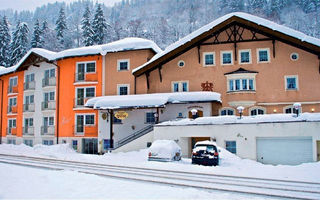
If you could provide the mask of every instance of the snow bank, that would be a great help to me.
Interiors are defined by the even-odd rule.
[[[176,42],[170,45],[162,52],[156,55],[146,63],[132,70],[132,74],[138,71],[156,60],[190,41],[200,35],[210,30],[214,27],[234,16],[241,18],[267,28],[269,28],[273,30],[295,38],[308,43],[318,46],[320,46],[320,39],[315,38],[307,35],[303,33],[287,27],[268,20],[263,18],[258,17],[250,14],[239,12],[235,12],[223,16],[204,26],[188,35]]]
[[[195,102],[208,102],[217,101],[221,102],[220,94],[213,92],[179,92],[175,93],[156,93],[152,94],[130,95],[121,95],[98,97],[92,98],[87,101],[85,106],[90,107],[97,109],[109,109],[122,108],[126,108],[137,107],[135,108],[144,107],[159,107],[163,106],[167,104]]]
[[[227,116],[205,117],[200,117],[196,119],[185,119],[173,121],[169,121],[158,124],[157,126],[171,126],[194,125],[203,125],[226,124],[238,124],[257,123],[261,123],[284,122],[288,122],[311,121],[320,121],[320,113],[303,113],[298,116],[297,118],[295,114],[268,114],[252,116],[243,116],[241,119],[237,116]]]

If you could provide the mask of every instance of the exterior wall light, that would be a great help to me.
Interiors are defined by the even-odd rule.
[[[242,117],[242,116],[244,108],[243,106],[238,106],[237,109],[240,115],[240,120]]]
[[[313,108],[312,107],[311,112],[314,112],[316,110]]]
[[[198,116],[197,115],[198,111],[196,109],[192,109],[191,112],[193,120],[194,118],[195,120]]]
[[[273,112],[276,113],[277,111],[277,109],[274,109]]]

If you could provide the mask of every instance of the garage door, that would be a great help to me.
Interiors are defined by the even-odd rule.
[[[291,137],[289,138],[257,138],[257,160],[262,163],[267,164],[278,164],[295,165],[307,162],[313,162],[312,149],[312,137]]]

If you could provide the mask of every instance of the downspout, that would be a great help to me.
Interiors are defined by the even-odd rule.
[[[60,98],[60,66],[53,62],[50,63],[54,65],[57,67],[57,76],[58,74],[57,81],[57,96],[56,111],[56,115],[57,117],[56,122],[57,126],[56,131],[57,135],[56,133],[57,140],[56,138],[56,144],[59,144],[59,108],[60,104],[59,106]]]
[[[1,84],[1,112],[0,127],[0,144],[2,144],[2,134],[3,136],[2,131],[2,126],[3,112],[3,93],[4,85],[3,87],[4,81],[1,79],[0,78]]]

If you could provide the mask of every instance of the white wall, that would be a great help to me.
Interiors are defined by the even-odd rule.
[[[197,125],[175,126],[156,126],[154,130],[154,140],[161,139],[165,139],[178,140],[178,144],[182,147],[182,153],[185,158],[191,153],[190,140],[191,137],[208,137],[215,138],[218,146],[225,147],[225,141],[230,140],[236,141],[237,145],[237,155],[241,157],[255,160],[257,159],[256,142],[256,137],[295,137],[308,136],[313,138],[313,158],[315,162],[317,159],[317,152],[316,141],[320,139],[320,122],[290,122],[288,123],[269,123],[247,124],[210,125]]]

